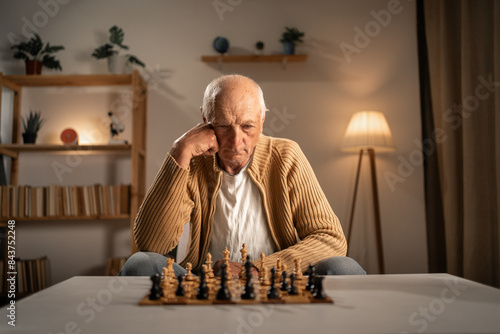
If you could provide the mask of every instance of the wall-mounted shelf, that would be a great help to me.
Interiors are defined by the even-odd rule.
[[[307,55],[303,54],[289,55],[275,54],[270,55],[207,55],[201,56],[202,62],[211,63],[218,63],[220,68],[222,65],[222,63],[242,63],[246,62],[265,63],[274,62],[281,63],[284,69],[286,68],[286,64],[290,62],[305,62],[307,59]]]
[[[34,222],[39,221],[39,222],[48,221],[52,222],[53,221],[57,221],[80,220],[84,221],[93,220],[98,220],[102,221],[103,220],[107,221],[118,220],[130,219],[130,215],[122,214],[118,215],[101,215],[79,216],[68,216],[64,215],[52,216],[46,216],[24,217],[14,217],[6,218],[2,217],[0,221],[5,223],[8,219],[16,220],[16,223],[21,222],[26,222],[30,221]]]
[[[72,145],[44,144],[4,144],[0,146],[0,154],[6,155],[12,157],[17,158],[19,152],[62,152],[73,151],[91,153],[116,152],[130,152],[132,146],[128,144],[124,144],[110,145],[104,144]]]

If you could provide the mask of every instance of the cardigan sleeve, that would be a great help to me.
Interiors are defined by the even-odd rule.
[[[347,243],[339,220],[332,209],[318,182],[310,164],[297,143],[290,141],[286,149],[278,150],[281,163],[281,174],[284,190],[288,199],[289,210],[293,224],[299,239],[296,243],[266,258],[266,267],[275,263],[276,256],[280,256],[282,263],[286,264],[288,268],[293,268],[295,259],[300,258],[302,262],[302,271],[306,270],[309,264],[314,264],[324,259],[335,256],[345,256],[347,251]],[[286,233],[290,233],[288,226]]]
[[[167,155],[151,186],[148,191],[135,219],[134,230],[134,236],[136,244],[139,250],[165,254],[172,250],[177,244],[182,233],[184,224],[189,221],[194,204],[189,195],[188,187],[189,171],[181,168],[170,154]]]

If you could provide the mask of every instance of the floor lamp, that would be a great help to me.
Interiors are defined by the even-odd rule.
[[[383,113],[376,111],[361,111],[354,114],[351,119],[345,134],[342,150],[344,151],[359,152],[359,156],[355,183],[348,232],[347,242],[349,246],[352,233],[353,219],[362,160],[365,150],[369,152],[370,166],[371,173],[375,227],[377,247],[378,267],[381,274],[385,274],[380,215],[378,189],[376,177],[375,150],[379,152],[386,152],[395,150],[390,130],[387,122]]]

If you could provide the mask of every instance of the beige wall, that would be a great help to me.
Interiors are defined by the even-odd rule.
[[[419,102],[414,1],[263,1],[252,0],[188,1],[125,1],[2,0],[0,19],[0,70],[7,74],[23,74],[22,62],[12,59],[8,33],[20,34],[31,26],[53,44],[63,44],[67,49],[59,53],[65,74],[107,73],[105,62],[89,57],[94,48],[105,41],[108,29],[113,23],[123,28],[130,51],[148,64],[148,71],[160,71],[165,77],[150,82],[147,135],[147,185],[151,183],[171,143],[186,130],[200,121],[199,108],[204,87],[213,78],[223,73],[236,72],[250,76],[261,84],[270,112],[267,116],[266,133],[293,139],[299,143],[308,158],[334,210],[347,230],[357,159],[356,154],[343,153],[340,149],[343,135],[351,115],[358,110],[379,110],[385,113],[393,134],[397,152],[377,155],[377,162],[386,268],[388,273],[426,272],[427,268],[422,170],[417,143],[420,136]],[[30,223],[19,227],[18,251],[20,256],[31,257],[47,254],[52,260],[54,282],[75,275],[99,274],[106,257],[129,254],[127,223],[57,222],[53,223]],[[130,122],[123,90],[109,95],[97,89],[82,88],[77,90],[28,90],[23,101],[23,112],[40,108],[48,120],[40,135],[40,142],[56,142],[61,129],[69,125],[99,141],[107,141],[106,112],[110,109],[120,110],[130,130]],[[224,64],[223,69],[200,62],[200,54],[213,54],[211,43],[215,36],[225,36],[230,40],[232,53],[250,53],[256,40],[264,40],[266,53],[281,52],[279,38],[284,26],[295,26],[306,32],[305,42],[297,51],[309,54],[308,62],[288,65],[286,71],[278,64]],[[377,272],[368,169],[364,168],[358,200],[350,255],[357,259],[371,274]],[[112,159],[82,156],[82,161],[69,173],[64,176],[63,183],[91,184],[97,178],[101,183],[128,181],[129,163]],[[22,171],[22,183],[46,184],[59,182],[50,166],[53,161],[65,161],[66,155],[26,158]],[[386,179],[387,172],[398,175],[398,182],[390,186]],[[213,3],[225,4],[226,12],[216,11]],[[110,165],[118,174],[108,172]],[[410,161],[406,170],[402,161]]]

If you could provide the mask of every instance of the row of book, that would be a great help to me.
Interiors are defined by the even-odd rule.
[[[116,216],[129,214],[130,210],[130,185],[108,185],[94,184],[96,185],[75,186],[77,185],[66,186],[52,185],[41,187],[22,185],[18,186],[10,185],[1,186],[0,197],[0,217],[7,218],[39,217],[64,216]]]
[[[27,260],[15,259],[16,263],[15,267],[16,269],[16,274],[11,274],[8,276],[14,275],[16,278],[16,293],[23,294],[33,293],[46,288],[50,285],[49,278],[49,262],[46,256],[35,259]],[[10,282],[3,278],[0,283],[0,290],[2,294],[8,293],[10,288]],[[4,277],[5,266],[3,260],[0,260],[0,277]]]

